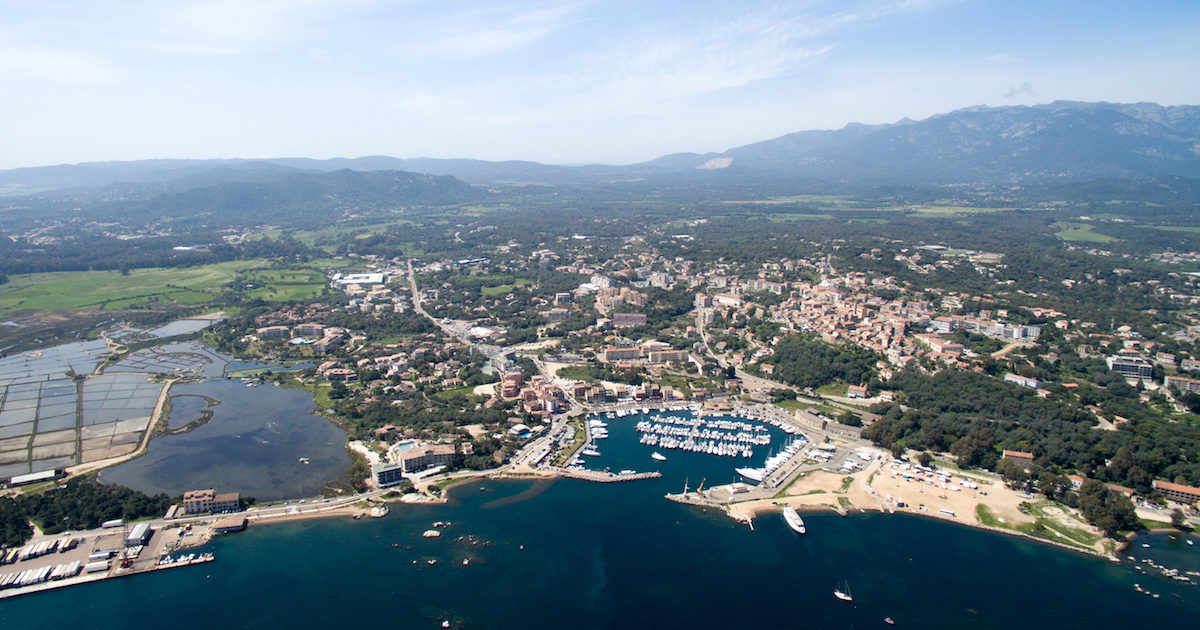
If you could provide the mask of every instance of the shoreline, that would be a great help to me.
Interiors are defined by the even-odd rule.
[[[932,519],[951,524],[973,528],[1049,545],[1065,550],[1073,551],[1093,557],[1105,559],[1115,562],[1122,561],[1115,555],[1132,544],[1132,540],[1116,541],[1118,545],[1112,552],[1106,553],[1091,549],[1030,535],[1019,531],[991,526],[976,522],[969,522],[926,511],[912,510],[902,508],[886,510],[881,507],[866,507],[851,505],[849,509],[839,509],[826,504],[803,504],[792,506],[800,513],[811,513],[827,511],[836,513],[843,517],[852,516],[855,510],[861,514],[874,513],[886,515],[896,514]],[[724,506],[717,504],[693,505],[723,509],[728,517],[738,522],[749,523],[763,515],[782,512],[782,504],[775,506],[756,505],[744,512],[735,512],[732,508],[739,504]],[[1131,539],[1137,533],[1129,535]]]

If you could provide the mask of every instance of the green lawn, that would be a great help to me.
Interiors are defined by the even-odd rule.
[[[1114,237],[1099,233],[1093,231],[1093,226],[1087,224],[1059,222],[1053,225],[1060,230],[1055,234],[1059,238],[1066,241],[1100,243],[1110,243],[1120,240]]]
[[[464,386],[464,387],[440,391],[435,394],[436,397],[444,400],[448,400],[458,395],[461,395],[469,397],[473,395],[474,386]]]
[[[258,298],[271,302],[279,302],[308,299],[320,295],[324,289],[324,285],[290,285],[284,284],[258,287],[247,292],[247,297]]]
[[[207,303],[213,296],[208,293],[233,280],[238,271],[261,265],[261,261],[233,261],[224,263],[180,268],[152,268],[131,270],[126,276],[114,271],[53,272],[10,276],[10,282],[0,287],[0,313],[26,309],[47,310],[92,307],[123,308],[149,302],[153,300],[190,305]]]
[[[827,384],[817,388],[817,394],[834,396],[845,397],[847,393],[847,386],[844,384]]]
[[[789,400],[785,400],[774,403],[777,406],[792,411],[807,409],[811,407],[811,404],[804,403],[794,399]]]
[[[1003,528],[1008,529],[1009,527],[1005,524],[1000,523],[998,519],[988,506],[981,503],[976,505],[975,511],[978,522],[989,527]]]
[[[269,269],[253,269],[243,272],[240,278],[247,282],[263,284],[278,284],[282,283],[293,284],[323,284],[327,281],[325,275],[316,269],[306,268],[273,268]]]
[[[484,287],[481,289],[481,293],[486,296],[493,297],[503,295],[508,293],[517,287],[531,283],[528,279],[518,278],[511,284],[506,284]]]
[[[306,267],[262,268],[249,269],[239,274],[237,278],[238,283],[256,285],[246,292],[248,297],[277,302],[308,299],[319,295],[324,291],[327,281],[325,274],[320,270],[305,266]]]

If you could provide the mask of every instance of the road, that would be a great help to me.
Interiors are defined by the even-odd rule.
[[[414,311],[426,318],[446,334],[467,344],[485,356],[497,370],[502,373],[512,369],[511,361],[503,357],[509,350],[493,344],[480,343],[469,334],[470,324],[438,319],[426,311],[422,304],[422,295],[418,289],[411,258],[407,262],[407,277],[413,298]]]

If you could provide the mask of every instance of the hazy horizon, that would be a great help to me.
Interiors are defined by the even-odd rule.
[[[6,152],[0,155],[0,169],[121,160],[384,156],[536,161],[551,164],[631,164],[678,152],[717,152],[799,131],[918,119],[971,106],[1031,105],[1060,100],[1200,104],[1200,43],[1195,40],[1200,7],[1167,2],[1054,3],[931,0],[710,3],[564,2],[459,3],[302,0],[207,0],[198,2],[70,2],[8,7],[7,24],[0,28],[0,83],[10,98],[0,101]]]

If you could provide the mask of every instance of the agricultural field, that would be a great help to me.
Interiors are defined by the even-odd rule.
[[[84,308],[121,309],[156,302],[193,306],[207,303],[216,297],[217,290],[234,279],[239,271],[261,265],[261,261],[234,261],[191,267],[134,269],[123,275],[117,271],[54,272],[10,276],[10,282],[0,287],[0,315],[28,309],[39,310],[79,309]]]

